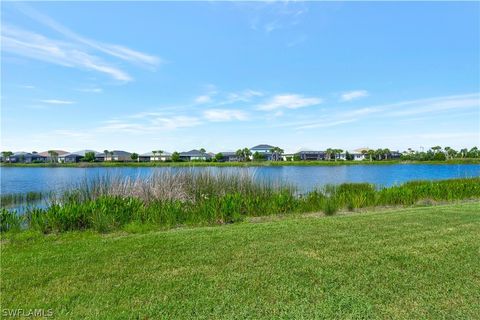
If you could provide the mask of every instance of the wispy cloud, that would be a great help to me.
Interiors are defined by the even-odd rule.
[[[210,121],[215,122],[221,122],[235,120],[243,121],[248,119],[248,114],[243,111],[239,110],[223,109],[210,109],[203,112],[205,118]]]
[[[77,89],[77,91],[89,93],[102,93],[103,91],[103,89],[101,88],[79,88],[81,89]]]
[[[475,108],[480,109],[480,96],[477,92],[472,94],[456,95],[404,101],[382,105],[366,107],[344,111],[333,111],[332,113],[326,114],[314,121],[307,120],[301,121],[289,121],[278,126],[287,127],[296,127],[302,129],[310,129],[328,126],[334,126],[361,121],[372,118],[397,120],[403,118],[413,115],[428,114],[430,119],[434,116],[453,110]]]
[[[32,32],[15,26],[7,25],[2,25],[1,37],[2,43],[2,50],[29,58],[67,67],[78,68],[103,73],[117,80],[125,82],[134,80],[128,73],[112,63],[105,62],[105,58],[116,58],[131,63],[143,65],[153,69],[163,61],[160,58],[119,45],[100,42],[82,36],[76,33],[47,16],[38,12],[25,4],[16,3],[16,7],[29,17],[39,22],[60,34],[64,39],[60,40],[47,37],[39,33]]]
[[[42,99],[44,100],[40,100],[40,102],[49,104],[60,105],[70,105],[76,103],[73,101],[66,100],[54,99]]]
[[[340,101],[345,102],[355,100],[369,96],[369,95],[368,91],[364,90],[353,90],[355,91],[343,92],[345,93],[341,94]]]
[[[197,96],[194,100],[195,103],[202,104],[207,103],[212,101],[212,99],[210,95],[199,95],[201,96]]]
[[[323,99],[315,97],[305,97],[301,95],[295,94],[280,94],[282,95],[277,95],[272,98],[268,101],[264,103],[257,106],[258,110],[269,111],[279,109],[296,109],[321,104],[323,101]]]
[[[98,57],[92,55],[84,51],[79,47],[74,44],[50,39],[39,34],[23,30],[12,26],[4,25],[2,28],[1,41],[2,39],[2,50],[20,55],[25,57],[63,66],[68,67],[74,67],[103,73],[121,81],[131,81],[132,79],[127,73],[116,67],[111,66]]]
[[[153,66],[157,66],[161,62],[161,58],[144,53],[119,45],[100,42],[80,35],[77,33],[62,25],[50,17],[39,12],[27,5],[23,4],[18,4],[17,6],[24,14],[48,27],[74,42],[80,43],[107,54],[118,58],[124,60],[135,63],[145,64]]]

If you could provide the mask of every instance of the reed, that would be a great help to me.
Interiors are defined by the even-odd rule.
[[[26,193],[21,193],[5,194],[1,194],[0,199],[0,207],[5,207],[12,206],[18,204],[29,204],[34,203],[44,198],[45,194],[41,192],[30,192]]]
[[[300,196],[296,189],[288,184],[274,183],[256,178],[254,174],[236,174],[187,171],[182,171],[157,173],[145,178],[137,178],[101,177],[92,181],[86,181],[71,190],[50,199],[50,204],[44,208],[28,208],[22,216],[12,211],[1,210],[0,230],[4,231],[11,230],[18,230],[20,226],[48,233],[92,229],[102,233],[124,228],[132,224],[154,225],[163,228],[169,228],[182,225],[206,225],[231,223],[241,221],[246,217],[323,211],[325,215],[334,215],[338,210],[347,209],[352,211],[357,209],[378,206],[397,205],[408,206],[427,202],[446,201],[480,198],[480,178],[461,179],[438,181],[415,181],[396,186],[377,189],[374,185],[349,183],[335,186],[329,185]]]

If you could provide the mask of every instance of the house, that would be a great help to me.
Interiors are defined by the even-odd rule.
[[[138,160],[140,162],[147,162],[160,161],[164,161],[171,160],[171,158],[172,154],[168,152],[164,152],[160,153],[159,152],[155,152],[155,154],[152,152],[148,152],[146,153],[140,154]]]
[[[187,152],[181,152],[180,155],[180,159],[184,161],[205,161],[209,159],[211,159],[211,157],[208,153],[199,151],[194,149]]]
[[[114,161],[123,162],[132,161],[131,155],[133,155],[130,153],[125,151],[119,150],[114,150],[109,152],[105,155],[104,153],[104,161]]]
[[[96,153],[95,156],[95,161],[97,162],[101,162],[105,161],[105,153]]]
[[[326,154],[326,153],[327,152],[323,151],[304,150],[297,152],[297,154],[301,160],[306,161],[325,160]]]
[[[46,151],[38,153],[40,155],[44,157],[46,157],[46,162],[59,162],[59,157],[70,153],[67,151],[61,150],[49,150],[47,151]],[[51,154],[52,151],[56,154]]]
[[[236,162],[241,160],[236,154],[236,152],[220,152],[223,156],[223,158],[218,160],[220,162]]]
[[[262,155],[264,156],[265,160],[272,160],[272,154],[271,149],[273,149],[275,147],[267,144],[261,144],[250,148],[250,152],[252,153],[252,156],[257,152]]]
[[[7,162],[16,163],[24,163],[41,162],[45,162],[47,158],[44,156],[37,153],[19,152],[15,152],[14,154],[10,156],[5,159]]]
[[[67,153],[69,154],[65,154],[58,157],[58,161],[62,163],[72,163],[79,162],[83,157],[82,155],[74,153]]]
[[[79,150],[81,151],[71,152],[74,154],[81,155],[79,156],[85,157],[86,154],[89,153],[97,154],[100,153],[94,150]]]

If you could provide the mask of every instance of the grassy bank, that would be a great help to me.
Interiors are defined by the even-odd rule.
[[[100,167],[193,167],[247,167],[270,166],[327,166],[350,165],[381,165],[404,164],[480,164],[480,159],[453,159],[442,161],[408,161],[392,160],[370,161],[260,161],[238,162],[153,162],[95,162],[65,163],[1,163],[0,167],[70,167],[77,168]]]
[[[44,233],[51,233],[91,229],[101,232],[108,232],[119,229],[130,230],[149,228],[169,228],[185,225],[205,225],[222,224],[242,221],[247,217],[322,211],[326,215],[332,215],[339,210],[348,210],[352,211],[362,208],[385,206],[405,206],[466,199],[480,199],[480,178],[446,180],[442,181],[415,181],[392,187],[377,189],[373,185],[364,183],[329,186],[304,194],[298,194],[293,187],[286,185],[277,185],[264,181],[260,181],[248,174],[213,174],[208,172],[194,173],[189,170],[175,173],[167,172],[155,174],[146,179],[110,178],[99,179],[64,194],[45,208],[28,208],[22,215],[2,209],[0,215],[0,230],[15,232],[23,228],[38,230]]]
[[[247,318],[334,319],[344,318],[367,319],[475,319],[480,315],[478,265],[478,245],[480,241],[480,205],[476,203],[407,209],[321,218],[298,216],[267,223],[243,223],[226,226],[185,229],[137,234],[114,233],[109,235],[87,232],[73,232],[45,237],[34,232],[21,233],[2,243],[2,309],[51,309],[56,319],[192,319],[243,319]]]

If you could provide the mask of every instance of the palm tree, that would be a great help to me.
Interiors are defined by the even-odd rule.
[[[363,159],[365,159],[365,158],[368,153],[368,151],[364,149],[361,151],[361,152],[363,156]]]
[[[332,153],[333,155],[334,150],[332,148],[328,148],[326,151],[326,156],[327,160],[329,160],[330,162],[331,158]]]
[[[3,151],[2,154],[4,163],[8,157],[8,162],[10,162],[10,158],[9,157],[13,155],[13,152],[9,151]]]
[[[280,159],[281,154],[285,151],[284,150],[278,147],[273,147],[270,151],[272,154],[272,160],[275,161],[279,161]]]
[[[165,152],[162,150],[158,150],[156,151],[159,155],[160,159],[158,160],[161,160],[161,155]]]
[[[236,152],[236,156],[241,160],[239,161],[243,161],[244,158],[243,151],[242,149],[238,149]]]
[[[108,150],[104,150],[104,161],[107,161],[107,159],[109,152]]]
[[[466,148],[462,148],[464,149],[461,149],[459,153],[461,156],[461,158],[465,158],[466,157],[468,153],[468,149]]]
[[[340,156],[340,154],[344,151],[341,149],[334,149],[332,150],[334,157],[334,161],[337,161],[337,155]]]
[[[368,152],[370,162],[374,161],[373,160],[373,156],[375,155],[375,151],[373,150],[368,150],[367,154]]]
[[[154,161],[158,160],[157,159],[156,155],[157,151],[155,150],[152,151],[152,152],[154,156]]]
[[[250,159],[251,154],[252,154],[249,148],[244,148],[243,151],[243,155],[245,159],[245,161],[249,161]]]
[[[441,151],[442,149],[442,147],[440,146],[433,146],[435,147],[431,147],[431,149],[435,154]]]
[[[385,155],[385,160],[388,160],[389,155],[390,157],[391,152],[388,148],[384,148],[386,149],[383,149],[384,157]]]
[[[383,149],[377,149],[375,152],[376,159],[378,160],[382,160],[383,153]]]
[[[51,162],[57,162],[58,153],[54,150],[49,150],[48,152],[49,156],[50,154]]]

